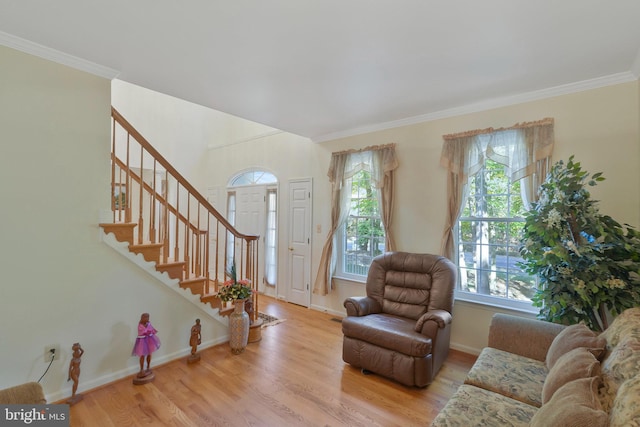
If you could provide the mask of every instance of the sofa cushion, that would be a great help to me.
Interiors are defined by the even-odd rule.
[[[607,342],[607,347],[609,348],[616,347],[623,337],[634,337],[640,341],[640,307],[635,307],[626,310],[616,317],[612,323],[601,335]]]
[[[635,377],[624,382],[620,387],[612,408],[610,415],[610,427],[636,427],[640,426],[640,375],[636,375]]]
[[[464,427],[481,426],[492,427],[505,426],[520,427],[529,426],[529,422],[536,412],[537,408],[496,393],[469,385],[463,384],[458,389],[432,423],[432,427]]]
[[[572,381],[559,388],[554,394],[550,401],[542,406],[531,419],[531,427],[603,427],[608,425],[608,414],[602,410],[597,395],[597,389],[600,381],[598,377],[592,377]]]
[[[543,386],[548,372],[545,363],[504,351],[486,347],[482,351],[466,377],[465,383],[491,391],[536,407],[540,407],[542,403],[541,399]]]
[[[613,349],[608,352],[603,361],[601,366],[603,386],[600,390],[600,396],[601,402],[605,410],[609,410],[613,406],[614,400],[618,394],[618,390],[622,383],[636,376],[640,375],[640,341],[633,336],[623,336]]]
[[[544,404],[549,401],[558,388],[571,381],[582,378],[587,378],[599,375],[600,371],[600,363],[590,351],[584,347],[580,347],[572,350],[560,357],[548,374],[544,382],[542,393],[542,403]]]
[[[419,357],[424,357],[431,352],[432,343],[431,339],[414,330],[415,320],[386,314],[370,314],[370,315],[358,317],[350,316],[343,318],[342,325],[343,334],[348,337],[358,339],[385,348],[394,350],[410,356]]]
[[[596,358],[600,358],[604,353],[606,342],[604,338],[597,335],[584,324],[576,324],[567,327],[556,336],[548,350],[546,360],[547,368],[551,369],[558,359],[566,353],[576,348],[581,347],[587,348],[593,353]]]

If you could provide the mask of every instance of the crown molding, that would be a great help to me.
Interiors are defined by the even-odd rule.
[[[523,93],[511,96],[495,98],[480,102],[417,116],[365,126],[327,134],[311,138],[313,142],[318,143],[379,131],[426,122],[459,116],[533,101],[595,89],[599,88],[638,80],[640,73],[640,54],[634,64],[634,68],[630,71],[553,87],[545,89]]]
[[[117,77],[120,73],[119,71],[85,60],[25,39],[0,31],[0,44],[13,49],[64,65],[85,72],[111,80]]]

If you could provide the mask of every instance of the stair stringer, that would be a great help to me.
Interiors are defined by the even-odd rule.
[[[146,261],[142,254],[135,254],[129,251],[129,242],[119,242],[112,233],[107,233],[100,227],[100,233],[102,241],[149,274],[166,286],[190,302],[202,312],[228,328],[228,317],[220,315],[220,310],[217,308],[213,308],[208,304],[204,304],[200,299],[200,295],[194,294],[188,289],[181,288],[179,284],[179,280],[171,278],[167,273],[157,271],[155,267],[156,263],[152,261]],[[203,347],[212,346],[226,342],[230,339],[228,335],[224,335],[214,340],[210,343],[202,343]]]

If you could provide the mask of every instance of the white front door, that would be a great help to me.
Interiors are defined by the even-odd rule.
[[[310,293],[311,233],[311,191],[312,187],[310,178],[302,180],[290,180],[289,185],[289,255],[288,260],[289,270],[287,300],[292,303],[308,307],[310,306]]]
[[[263,292],[264,283],[263,279],[264,273],[264,242],[266,202],[266,187],[263,185],[254,185],[245,187],[236,187],[236,206],[235,227],[240,233],[260,236],[258,247],[258,290]],[[241,239],[236,239],[236,260],[240,257],[244,260],[247,253],[241,253]]]

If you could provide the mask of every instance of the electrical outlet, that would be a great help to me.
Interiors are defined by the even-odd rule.
[[[48,363],[52,360],[52,356],[53,356],[53,360],[59,360],[60,356],[60,346],[57,344],[53,344],[45,346],[44,353],[44,363]]]

